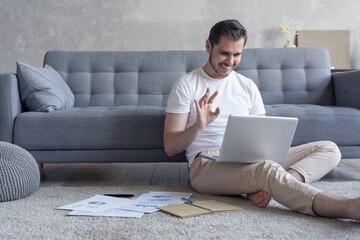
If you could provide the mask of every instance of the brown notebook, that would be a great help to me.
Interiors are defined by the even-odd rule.
[[[209,214],[214,212],[229,211],[240,210],[241,208],[233,205],[221,202],[214,200],[206,200],[202,201],[195,201],[191,204],[187,203],[172,205],[161,207],[159,207],[160,210],[178,217],[183,218],[197,216],[205,214]]]

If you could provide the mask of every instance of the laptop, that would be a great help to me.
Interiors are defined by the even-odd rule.
[[[291,145],[298,121],[298,118],[286,117],[260,116],[242,116],[230,115],[227,124],[219,156],[213,156],[202,154],[200,156],[219,162],[248,163],[255,163],[262,162],[265,160],[271,160],[280,164],[286,161],[288,152]]]

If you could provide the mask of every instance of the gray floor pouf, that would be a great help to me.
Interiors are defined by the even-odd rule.
[[[30,153],[24,149],[16,145],[5,142],[0,142],[0,202],[10,201],[26,197],[34,192],[39,188],[40,180],[40,174],[39,169],[37,163]]]

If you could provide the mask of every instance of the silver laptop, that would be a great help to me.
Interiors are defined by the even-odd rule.
[[[252,163],[261,162],[265,160],[272,160],[279,163],[282,163],[286,161],[288,152],[297,126],[298,118],[263,116],[240,116],[230,115],[227,124],[219,156],[201,155],[204,157],[221,162]]]

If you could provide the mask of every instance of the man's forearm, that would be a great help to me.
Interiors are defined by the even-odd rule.
[[[172,156],[185,150],[197,137],[201,131],[201,128],[196,125],[196,122],[195,124],[181,132],[170,132],[164,135],[164,144],[166,153],[170,156]]]
[[[170,156],[172,156],[183,151],[197,138],[201,131],[203,129],[217,118],[220,112],[219,106],[213,111],[211,110],[212,104],[214,100],[218,94],[218,91],[214,91],[216,92],[210,96],[210,90],[211,89],[207,88],[206,93],[202,96],[200,100],[195,100],[196,109],[197,113],[197,118],[194,124],[188,128],[185,128],[188,120],[189,115],[188,113],[182,114],[168,113],[166,114],[164,132],[164,146],[166,153]]]

